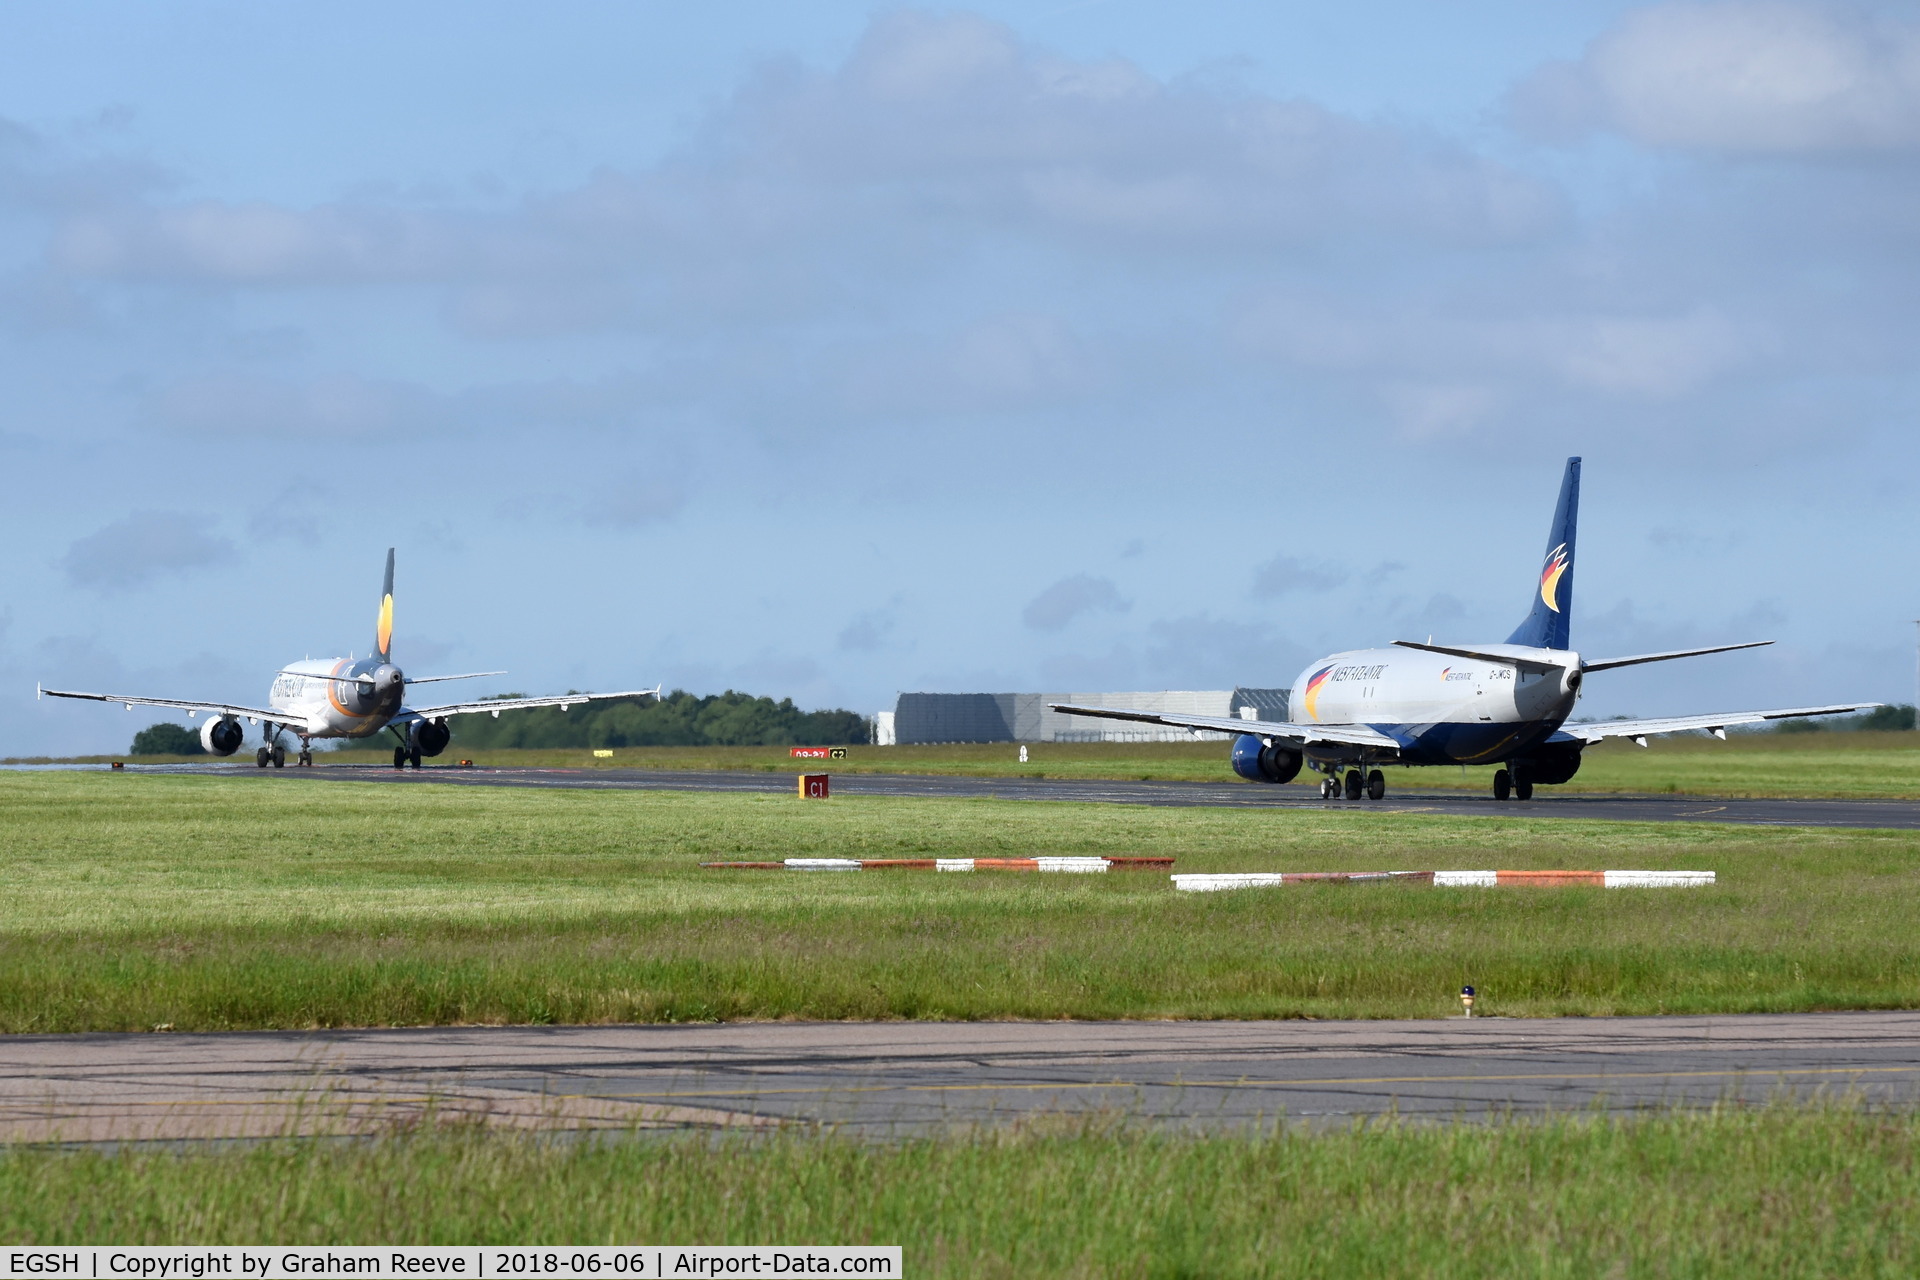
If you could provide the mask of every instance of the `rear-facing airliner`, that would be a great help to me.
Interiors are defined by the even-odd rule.
[[[241,719],[261,723],[264,742],[254,757],[257,767],[285,767],[284,734],[299,738],[298,764],[311,765],[313,739],[376,737],[385,728],[395,737],[394,767],[420,767],[423,757],[437,756],[450,742],[449,716],[551,706],[563,708],[586,701],[659,695],[659,689],[610,693],[572,693],[542,697],[498,699],[415,708],[403,705],[407,686],[506,674],[498,671],[408,678],[392,661],[394,550],[388,549],[384,588],[377,618],[374,650],[363,658],[311,659],[289,664],[275,675],[267,709],[219,702],[168,699],[41,689],[43,695],[137,706],[152,706],[185,711],[190,718],[206,714],[200,737],[205,749],[218,757],[232,755],[243,743]]]
[[[1724,739],[1727,726],[1870,709],[1881,704],[1866,703],[1568,724],[1587,673],[1771,644],[1759,641],[1587,661],[1569,647],[1576,529],[1581,459],[1568,459],[1544,561],[1527,617],[1504,643],[1456,645],[1395,641],[1393,647],[1332,654],[1306,667],[1291,689],[1288,723],[1051,704],[1057,712],[1236,734],[1230,758],[1234,772],[1252,781],[1286,783],[1307,767],[1326,775],[1321,784],[1322,798],[1383,799],[1386,780],[1377,765],[1499,765],[1492,782],[1496,799],[1531,799],[1535,784],[1560,784],[1575,776],[1584,747],[1606,738],[1629,738],[1644,747],[1649,736],[1700,729]]]

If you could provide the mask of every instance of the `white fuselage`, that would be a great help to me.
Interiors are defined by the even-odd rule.
[[[307,738],[362,738],[378,733],[401,707],[405,679],[398,668],[377,658],[305,660],[287,665],[272,684],[269,705],[285,714],[284,726]]]
[[[1517,661],[1510,663],[1452,656],[1399,647],[1352,651],[1326,656],[1303,670],[1291,690],[1289,719],[1300,725],[1364,725],[1384,730],[1405,743],[1399,757],[1409,763],[1474,762],[1499,759],[1554,732],[1571,712],[1579,695],[1579,655],[1567,650],[1542,651],[1514,645],[1474,646],[1492,655],[1511,654]]]

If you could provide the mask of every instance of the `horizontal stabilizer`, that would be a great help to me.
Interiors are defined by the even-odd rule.
[[[1766,646],[1775,643],[1771,641],[1747,642],[1684,650],[1660,652],[1584,662],[1583,670],[1591,672],[1682,658]]]
[[[1529,652],[1517,646],[1513,652],[1501,652],[1399,640],[1394,642],[1396,646],[1470,660],[1544,670],[1561,670],[1568,664],[1546,655],[1555,651],[1536,650]]]
[[[505,675],[506,671],[485,671],[487,672],[469,673],[428,677],[409,677],[405,679],[405,684],[409,685]]]
[[[283,669],[275,674],[282,675],[290,675],[308,679],[335,682],[354,683],[370,687],[377,687],[377,683],[371,676],[351,674],[332,675],[307,671]]]

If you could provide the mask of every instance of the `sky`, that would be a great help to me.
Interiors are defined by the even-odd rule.
[[[1911,515],[1920,432],[1920,6],[1781,3],[1001,3],[938,9],[845,3],[70,3],[0,7],[0,525],[0,755],[118,751],[155,713],[34,699],[34,686],[258,703],[285,662],[367,649],[386,547],[398,548],[395,659],[413,675],[506,668],[472,693],[650,687],[739,690],[873,713],[904,691],[1096,691],[1286,685],[1317,655],[1404,639],[1502,640],[1527,610],[1565,457],[1586,458],[1572,638],[1590,658],[1751,639],[1772,648],[1607,673],[1590,681],[1580,715],[1656,715],[1914,696],[1917,599]]]

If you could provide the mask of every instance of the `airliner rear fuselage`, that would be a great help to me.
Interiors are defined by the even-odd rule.
[[[377,735],[400,710],[406,690],[402,671],[389,661],[374,656],[362,659],[305,660],[290,664],[277,676],[271,687],[269,705],[283,713],[285,725],[308,738],[361,738]]]
[[[1572,713],[1580,692],[1580,655],[1564,650],[1552,653],[1553,666],[1531,659],[1541,652],[1527,646],[1489,645],[1490,654],[1510,650],[1517,661],[1508,665],[1429,653],[1399,647],[1350,651],[1330,655],[1304,668],[1290,691],[1290,717],[1297,724],[1360,724],[1375,728],[1401,743],[1397,752],[1374,754],[1408,764],[1480,764],[1507,760],[1544,742]],[[1307,748],[1307,758],[1321,765],[1354,760],[1354,750]]]

